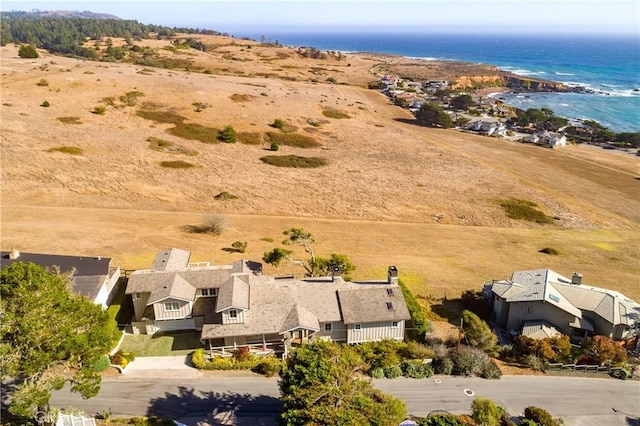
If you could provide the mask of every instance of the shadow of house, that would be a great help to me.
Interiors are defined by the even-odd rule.
[[[272,396],[243,394],[231,392],[211,392],[196,391],[192,388],[180,387],[177,394],[167,392],[164,397],[159,397],[152,400],[147,411],[147,416],[157,416],[174,420],[189,426],[201,424],[218,425],[233,425],[246,426],[250,425],[263,426],[275,426],[281,410],[281,403],[279,399]]]

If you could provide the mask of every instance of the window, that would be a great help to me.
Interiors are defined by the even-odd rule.
[[[201,289],[200,292],[201,296],[217,296],[217,289],[215,288],[211,288],[209,289]]]
[[[361,330],[361,324],[354,324],[354,330],[358,331]]]
[[[324,331],[327,332],[331,332],[332,330],[332,323],[325,323],[324,326]]]
[[[167,311],[179,311],[180,309],[180,304],[177,302],[165,302],[164,305],[164,310]]]
[[[387,290],[387,294],[390,296],[392,296],[394,293],[392,288],[388,288]]]
[[[387,309],[389,310],[393,310],[393,303],[391,302],[386,302]]]
[[[391,328],[397,328],[398,326],[398,322],[396,321],[392,321],[391,324]]]
[[[229,317],[231,318],[235,318],[233,319],[237,318],[238,314],[237,310],[233,309],[229,310]]]
[[[133,297],[134,301],[136,299],[140,299],[141,297],[140,293],[134,293]]]

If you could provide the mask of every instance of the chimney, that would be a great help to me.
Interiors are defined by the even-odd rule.
[[[14,249],[12,249],[11,253],[9,255],[9,259],[15,259],[19,258],[20,254],[20,252],[18,250]]]
[[[337,280],[335,279],[341,278],[341,272],[340,267],[336,266],[335,265],[332,269],[332,281],[334,282]]]
[[[574,271],[572,278],[571,284],[574,285],[581,285],[583,274],[575,272]]]
[[[391,284],[398,284],[398,272],[396,266],[389,266],[388,271],[388,283]]]

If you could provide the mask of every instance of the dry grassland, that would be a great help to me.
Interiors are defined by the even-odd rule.
[[[2,249],[18,248],[23,251],[110,256],[116,264],[129,269],[147,267],[157,251],[171,246],[191,250],[195,261],[229,262],[242,256],[222,250],[238,240],[248,242],[247,258],[259,260],[264,252],[282,239],[282,230],[296,225],[315,233],[319,254],[346,253],[357,266],[355,278],[384,278],[387,266],[395,263],[403,277],[419,295],[452,296],[494,278],[505,278],[515,269],[549,267],[565,275],[580,270],[589,284],[618,289],[640,300],[638,253],[640,213],[637,157],[580,146],[549,150],[452,131],[441,131],[414,126],[407,112],[390,104],[382,94],[360,87],[375,78],[376,66],[396,59],[371,55],[349,55],[343,59],[314,60],[296,57],[294,48],[267,48],[246,42],[230,45],[227,38],[209,38],[218,47],[211,52],[162,52],[193,60],[192,72],[60,58],[44,54],[38,60],[18,59],[16,46],[1,47],[2,99]],[[184,123],[218,129],[230,125],[256,144],[205,143],[169,134],[172,123],[160,123],[136,115],[142,109],[185,117]],[[269,152],[263,135],[276,131],[270,124],[279,117],[298,133],[321,143],[320,148],[281,147],[277,153]],[[498,202],[510,197],[534,201],[545,214],[556,218],[551,225],[537,225],[507,218]],[[267,154],[326,158],[328,166],[311,169],[278,168],[259,161]],[[220,236],[193,234],[185,230],[210,212],[228,216],[231,227]],[[184,160],[197,167],[177,169],[161,167],[161,162]],[[133,106],[120,106],[118,98],[132,92],[141,92]],[[158,150],[150,147],[149,137],[169,142],[174,149]],[[322,111],[342,111],[349,119],[328,119]],[[56,151],[56,147],[79,147],[80,156]],[[240,196],[234,200],[217,200],[214,196],[225,191]],[[546,246],[558,249],[558,257],[537,252]],[[91,113],[97,105],[106,107],[104,115]],[[325,84],[326,77],[351,84]],[[208,105],[197,113],[194,102]],[[284,266],[273,273],[294,272]],[[44,77],[48,86],[36,85]],[[145,41],[161,47],[161,41]]]

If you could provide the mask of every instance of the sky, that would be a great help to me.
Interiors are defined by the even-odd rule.
[[[113,14],[121,18],[136,20],[142,23],[178,27],[206,28],[239,36],[260,32],[315,31],[324,32],[348,29],[352,31],[487,33],[582,33],[586,34],[621,33],[640,35],[640,1],[636,0],[394,0],[153,0],[70,0],[11,1],[3,0],[0,4],[1,11],[20,10],[79,10]]]

